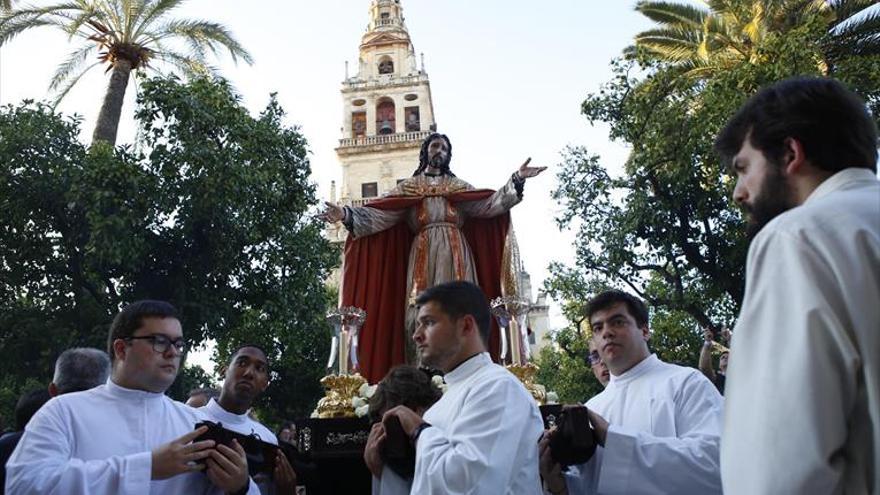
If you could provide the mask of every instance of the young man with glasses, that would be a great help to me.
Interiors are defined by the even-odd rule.
[[[622,291],[610,290],[597,295],[588,304],[587,315],[594,335],[593,340],[602,362],[610,371],[610,380],[604,391],[590,399],[586,405],[599,448],[587,463],[572,467],[565,474],[550,454],[549,443],[556,430],[551,430],[541,439],[539,466],[546,492],[554,495],[603,493],[705,495],[722,493],[719,462],[719,448],[722,417],[722,398],[708,379],[697,370],[663,362],[650,352],[647,343],[650,335],[647,308],[641,300]]]
[[[206,431],[205,427],[193,431],[195,423],[207,419],[203,413],[168,398],[163,394],[176,378],[185,346],[180,322],[174,307],[162,301],[138,301],[124,308],[111,324],[108,348],[112,360],[111,377],[105,384],[86,391],[67,394],[54,398],[35,415],[7,466],[6,492],[20,494],[69,494],[260,493],[248,476],[246,454],[238,444],[230,447],[206,441],[192,443],[193,439]]]
[[[592,372],[594,376],[603,388],[607,386],[610,379],[610,373],[607,366],[603,362],[594,339],[592,337],[589,342],[589,352],[587,360]]]

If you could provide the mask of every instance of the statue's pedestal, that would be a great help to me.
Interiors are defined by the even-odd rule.
[[[363,460],[363,453],[371,427],[367,418],[309,418],[294,421],[296,429],[295,445],[313,469],[300,478],[300,483],[305,485],[308,495],[332,495],[336,494],[371,495],[371,475]]]

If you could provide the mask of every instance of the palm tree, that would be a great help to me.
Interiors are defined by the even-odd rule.
[[[67,2],[44,7],[25,7],[8,12],[0,17],[0,46],[21,32],[36,27],[49,26],[61,29],[71,38],[80,38],[85,42],[57,67],[49,88],[56,93],[55,103],[59,102],[90,68],[104,64],[111,75],[93,135],[93,143],[100,141],[115,143],[124,95],[132,72],[153,67],[154,60],[164,62],[188,76],[216,72],[206,61],[206,55],[225,48],[236,62],[240,58],[249,64],[253,62],[250,55],[223,25],[205,20],[168,19],[170,11],[182,4],[184,0],[71,0]],[[98,58],[89,64],[90,56]]]
[[[661,60],[672,63],[682,69],[686,76],[697,78],[719,71],[745,60],[756,63],[760,57],[758,48],[769,33],[783,33],[816,16],[826,24],[828,34],[819,41],[824,58],[822,72],[827,72],[841,56],[880,55],[880,8],[876,7],[876,0],[706,0],[706,7],[660,1],[640,0],[635,9],[658,24],[657,28],[642,32],[635,37],[636,45]]]

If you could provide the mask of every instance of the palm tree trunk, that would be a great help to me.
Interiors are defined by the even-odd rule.
[[[117,59],[114,64],[107,90],[101,108],[93,135],[93,144],[101,141],[108,142],[111,146],[115,144],[123,101],[131,70],[131,63],[123,59]]]

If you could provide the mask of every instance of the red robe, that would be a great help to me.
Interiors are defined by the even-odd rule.
[[[367,317],[360,332],[359,355],[360,372],[371,384],[380,381],[392,367],[406,362],[405,329],[405,307],[407,284],[407,267],[411,244],[415,235],[403,221],[390,229],[360,238],[348,237],[345,244],[342,283],[341,305],[358,307],[366,311]],[[488,219],[468,218],[461,229],[471,250],[475,265],[478,283],[490,301],[501,294],[502,258],[510,221],[509,212]],[[365,206],[387,210],[405,209],[416,205],[425,198],[414,196],[381,198]],[[449,194],[446,198],[452,204],[483,199],[493,194],[492,190],[473,190]],[[497,323],[492,317],[488,350],[496,363],[500,349],[500,341]]]

